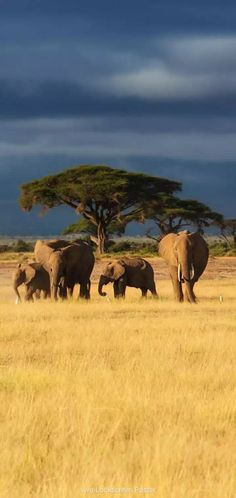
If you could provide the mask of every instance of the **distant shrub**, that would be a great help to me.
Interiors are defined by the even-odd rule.
[[[132,245],[130,241],[124,240],[122,240],[118,242],[113,242],[109,244],[108,251],[109,252],[119,253],[120,252],[125,252],[131,250],[131,245]]]
[[[32,252],[34,248],[34,244],[29,242],[27,242],[21,239],[16,240],[18,241],[11,243],[13,244],[1,244],[0,247],[0,253],[11,252],[21,253],[22,252]]]
[[[32,252],[33,250],[34,245],[31,243],[25,241],[21,239],[18,239],[17,241],[12,244],[11,249],[14,252]]]
[[[225,242],[214,242],[216,243],[209,244],[209,251],[211,256],[219,256],[217,257],[224,256],[236,256],[236,247],[231,247]]]
[[[5,244],[1,244],[0,247],[0,253],[8,252],[10,247],[9,245]]]
[[[145,255],[157,255],[157,244],[154,242],[142,241],[136,240],[132,240],[122,239],[124,240],[116,241],[110,241],[109,244],[108,249],[108,253],[122,254],[125,253]]]

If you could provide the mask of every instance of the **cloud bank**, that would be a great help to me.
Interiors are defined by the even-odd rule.
[[[170,0],[150,3],[144,7],[142,0],[121,1],[114,4],[107,0],[96,1],[39,1],[0,2],[0,122],[1,126],[0,145],[0,199],[3,211],[11,214],[0,219],[0,232],[10,226],[9,219],[16,217],[18,228],[26,217],[17,208],[18,187],[22,182],[61,170],[74,164],[89,163],[106,163],[118,167],[150,172],[183,181],[185,194],[192,195],[231,216],[235,216],[233,194],[227,191],[222,170],[230,186],[235,183],[236,131],[236,6],[231,0],[224,9],[217,0],[212,4],[211,0],[195,2],[180,0],[177,5]],[[40,221],[33,213],[27,230],[39,230],[40,224],[46,231],[47,221]],[[59,227],[55,214],[54,227]]]

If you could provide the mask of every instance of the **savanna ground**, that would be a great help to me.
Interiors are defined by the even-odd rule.
[[[59,498],[75,498],[83,496],[154,496],[160,498],[236,498],[236,258],[210,259],[207,271],[196,287],[199,304],[175,304],[163,260],[151,259],[157,273],[158,301],[151,298],[141,301],[138,290],[128,289],[126,301],[113,302],[111,286],[106,287],[111,301],[97,295],[96,284],[102,263],[97,264],[93,275],[92,298],[90,303],[73,301],[65,303],[39,302],[34,304],[24,303],[16,307],[10,281],[13,263],[0,265],[0,425],[0,498],[28,497]]]

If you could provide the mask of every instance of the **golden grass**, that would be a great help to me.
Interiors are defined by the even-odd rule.
[[[67,498],[86,496],[112,496],[112,493],[92,493],[91,489],[85,493],[83,488],[128,488],[127,493],[117,491],[113,496],[155,496],[159,498],[232,498],[236,496],[236,364],[236,282],[233,278],[219,281],[201,281],[195,290],[200,299],[199,305],[180,304],[174,303],[169,281],[161,281],[158,286],[161,297],[158,301],[151,299],[141,301],[137,290],[129,288],[126,301],[113,302],[111,288],[107,288],[112,301],[99,297],[94,286],[91,302],[53,303],[49,302],[27,303],[15,306],[13,293],[9,286],[2,289],[0,312],[1,327],[0,332],[0,449],[0,498],[28,497]],[[155,488],[155,492],[135,493],[135,488]],[[224,298],[223,304],[218,301],[221,294]]]

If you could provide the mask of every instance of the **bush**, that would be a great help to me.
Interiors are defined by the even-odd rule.
[[[227,256],[236,256],[236,248],[232,247],[231,247],[225,242],[214,242],[216,243],[209,244],[209,249],[210,255],[214,257]]]
[[[0,245],[0,253],[9,252],[14,252],[18,253],[25,252],[32,252],[34,249],[34,244],[29,242],[27,242],[21,239],[18,239],[17,241],[11,244],[4,244]]]
[[[115,241],[110,241],[109,244],[108,249],[108,253],[113,253],[117,254],[118,253],[122,254],[124,253],[144,255],[157,255],[157,245],[156,243],[151,241],[149,243],[148,241],[130,240],[125,239],[117,242]]]
[[[34,248],[34,244],[30,243],[27,242],[21,239],[18,239],[17,241],[12,244],[11,249],[14,252],[32,252]]]
[[[10,246],[6,244],[1,244],[0,247],[0,253],[8,252],[10,249],[9,250]]]

